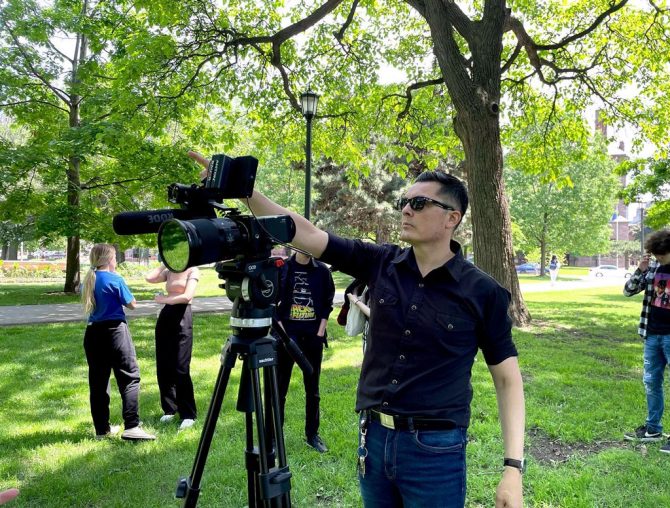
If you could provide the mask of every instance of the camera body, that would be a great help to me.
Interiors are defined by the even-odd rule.
[[[197,208],[212,201],[219,203],[225,199],[239,199],[251,197],[257,172],[258,162],[254,157],[247,156],[232,158],[222,154],[216,154],[211,159],[203,185],[174,183],[168,186],[168,199],[171,203],[193,208]]]
[[[181,272],[192,266],[233,259],[260,260],[269,258],[273,244],[290,242],[295,234],[295,225],[288,215],[258,217],[240,214],[236,208],[225,207],[220,203],[225,199],[243,199],[252,196],[258,164],[258,160],[250,156],[232,158],[222,154],[212,156],[203,185],[174,183],[168,186],[168,201],[183,208],[137,212],[125,212],[114,217],[114,229],[119,234],[133,234],[158,233],[158,246],[160,255],[165,265],[173,272]]]

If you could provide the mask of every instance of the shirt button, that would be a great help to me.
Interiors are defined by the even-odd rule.
[[[419,288],[423,288],[424,287],[424,283],[419,283],[418,286]]]
[[[398,383],[399,382],[395,379],[393,379],[392,382],[392,384],[397,385]]]
[[[382,304],[384,303],[384,299],[383,298],[379,300],[379,303]]]
[[[411,308],[411,310],[415,311],[416,309],[417,311],[417,307],[416,305],[412,305]]]
[[[383,402],[382,405],[384,407],[388,407],[389,403],[388,405],[388,402]]]
[[[411,335],[411,331],[409,330],[405,330],[404,333],[405,336],[407,336]]]
[[[400,355],[399,358],[402,362],[403,361],[405,360],[405,355]]]
[[[447,330],[452,330],[453,328],[453,324],[449,323],[447,327],[449,329]]]

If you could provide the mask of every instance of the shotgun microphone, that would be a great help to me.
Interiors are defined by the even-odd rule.
[[[167,220],[172,219],[188,220],[194,218],[193,213],[188,210],[180,209],[162,209],[160,210],[151,210],[131,212],[123,212],[114,216],[113,221],[113,228],[115,232],[120,235],[128,235],[157,233],[161,224]]]

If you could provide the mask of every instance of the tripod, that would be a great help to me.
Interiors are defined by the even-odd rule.
[[[200,483],[230,375],[237,358],[242,359],[242,370],[236,410],[245,413],[246,438],[245,465],[247,472],[248,506],[253,507],[290,508],[290,472],[287,464],[280,412],[276,370],[277,360],[277,340],[267,334],[273,322],[272,317],[277,290],[278,269],[284,262],[278,258],[269,258],[261,261],[217,263],[216,269],[220,278],[225,279],[227,294],[234,302],[230,323],[234,333],[228,339],[221,354],[221,364],[190,476],[179,481],[175,497],[184,498],[184,507],[195,507],[200,493]],[[303,370],[311,371],[311,367],[296,344],[290,340],[279,326],[273,326],[293,358]],[[263,391],[261,387],[261,371],[263,379]],[[257,440],[254,439],[254,422]]]

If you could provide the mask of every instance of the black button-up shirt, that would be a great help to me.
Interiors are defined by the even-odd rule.
[[[451,241],[451,249],[456,255],[442,266],[432,271],[424,278],[419,271],[413,250],[393,245],[381,245],[345,239],[329,233],[329,244],[320,259],[340,270],[368,283],[371,309],[370,331],[358,388],[356,410],[375,408],[390,414],[448,419],[460,426],[467,427],[470,419],[470,403],[472,399],[471,370],[477,352],[480,348],[488,365],[495,365],[517,354],[511,335],[511,320],[508,314],[510,294],[491,277],[463,258],[459,243]]]

